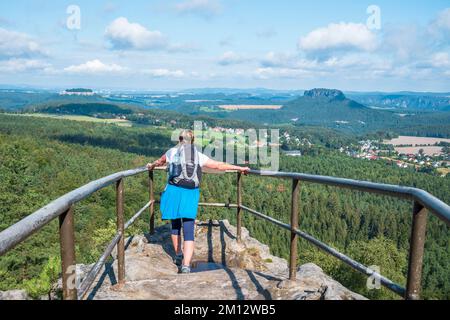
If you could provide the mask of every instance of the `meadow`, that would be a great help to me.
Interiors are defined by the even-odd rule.
[[[396,146],[406,145],[417,146],[432,146],[436,144],[436,143],[445,142],[450,143],[450,139],[438,138],[427,137],[407,136],[398,136],[400,137],[389,140],[384,141],[384,143],[389,144]]]
[[[221,108],[220,109],[236,111],[237,110],[278,110],[282,108],[284,106],[280,105],[221,105],[217,107]]]
[[[67,120],[86,122],[102,123],[107,124],[115,124],[122,127],[132,127],[132,122],[128,120],[124,119],[110,118],[112,119],[105,119],[87,116],[77,115],[62,115],[54,114],[32,113],[26,113],[24,114],[16,114],[19,116],[35,117],[42,118],[47,118]]]

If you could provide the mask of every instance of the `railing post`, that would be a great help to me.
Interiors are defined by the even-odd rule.
[[[241,207],[242,203],[242,176],[241,172],[238,172],[237,175],[237,226],[237,242],[241,242],[241,238],[242,220],[242,211]]]
[[[61,254],[62,275],[63,297],[64,300],[77,300],[76,275],[75,241],[74,234],[74,216],[73,207],[71,206],[66,212],[62,213],[59,217],[60,248]]]
[[[120,239],[117,245],[118,274],[118,279],[119,285],[125,281],[125,255],[124,240],[125,236],[124,227],[124,187],[123,178],[116,182],[116,203],[117,225],[117,231],[121,233]]]
[[[410,244],[409,261],[406,294],[405,299],[412,300],[416,300],[420,299],[421,283],[423,260],[424,249],[427,221],[427,209],[423,207],[420,203],[414,202]]]
[[[299,180],[293,178],[292,185],[291,212],[291,233],[290,254],[289,277],[290,280],[294,281],[296,280],[297,264],[297,251],[298,237],[294,230],[294,229],[298,229],[298,202],[300,187]]]
[[[154,212],[154,174],[153,170],[151,171],[149,171],[149,198],[152,203],[151,204],[149,208],[150,220],[149,224],[150,230],[150,234],[154,234],[154,223],[155,219]]]

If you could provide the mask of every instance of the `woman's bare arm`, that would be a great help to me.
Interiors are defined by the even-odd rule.
[[[166,155],[163,155],[161,158],[151,163],[148,163],[147,166],[148,170],[150,170],[150,171],[157,167],[162,166],[165,164],[166,164],[167,160]]]
[[[205,163],[204,167],[206,168],[218,170],[223,171],[232,170],[236,170],[241,172],[245,174],[252,169],[248,168],[250,167],[245,167],[237,166],[222,162],[215,161],[215,160],[210,159]]]

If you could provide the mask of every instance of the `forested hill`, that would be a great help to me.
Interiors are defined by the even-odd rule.
[[[248,128],[289,125],[300,126],[316,126],[336,129],[346,133],[363,134],[379,131],[387,131],[400,134],[450,138],[450,111],[446,105],[441,108],[394,108],[390,110],[383,110],[370,104],[361,103],[360,97],[353,92],[347,97],[342,91],[330,89],[314,89],[303,92],[297,91],[278,95],[271,94],[263,95],[257,94],[195,93],[163,94],[159,95],[147,94],[124,95],[60,96],[43,92],[30,94],[16,92],[12,93],[0,92],[0,109],[18,112],[92,116],[98,118],[124,118],[138,125],[143,125],[187,127],[196,120],[202,121],[211,127]],[[223,106],[234,106],[236,109],[224,109]],[[444,93],[438,99],[448,99]],[[268,105],[276,107],[273,109],[263,107]],[[243,106],[254,106],[254,108],[239,108]],[[359,98],[357,103],[352,97]]]
[[[78,103],[69,103],[65,104],[49,106],[43,106],[39,108],[34,107],[32,110],[35,112],[51,113],[60,114],[80,115],[97,116],[117,116],[128,115],[133,113],[138,112],[137,108],[126,107],[122,107],[116,104],[100,103],[86,103],[82,104]]]
[[[128,104],[118,103],[92,102],[79,101],[75,99],[70,103],[65,103],[55,102],[41,104],[24,109],[22,113],[42,113],[56,115],[79,115],[105,119],[122,117],[127,119],[138,125],[147,125],[173,127],[181,128],[182,127],[191,127],[194,121],[202,121],[206,126],[213,127],[219,126],[235,128],[254,128],[255,124],[247,121],[228,119],[214,118],[207,115],[199,115],[195,116],[169,110],[151,109],[145,109],[141,107]]]
[[[214,114],[219,117],[265,123],[292,124],[296,126],[311,125],[336,129],[349,133],[360,134],[378,131],[390,131],[399,134],[415,134],[427,136],[450,137],[450,113],[445,108],[438,112],[413,111],[383,110],[371,108],[346,97],[341,91],[330,89],[313,89],[305,92],[304,95],[284,104],[280,110],[240,110]]]
[[[118,171],[142,166],[172,144],[168,130],[159,128],[123,128],[112,125],[14,116],[0,115],[0,218],[1,231],[60,196],[88,182]],[[384,276],[404,285],[407,266],[407,250],[409,243],[412,203],[388,197],[303,183],[300,204],[300,228],[367,265],[379,265]],[[450,179],[400,169],[381,162],[371,162],[352,158],[324,150],[319,154],[297,158],[281,157],[281,170],[335,176],[423,188],[450,204]],[[42,272],[55,265],[53,257],[60,256],[56,220],[41,231],[0,259],[0,289],[25,288],[38,296],[45,288],[46,274]],[[106,188],[76,206],[77,263],[94,263],[115,233],[115,188]],[[447,226],[433,216],[429,216],[423,276],[424,298],[450,299],[449,265],[450,249]],[[244,178],[243,202],[248,206],[289,223],[290,181],[249,176]],[[349,288],[371,298],[395,298],[385,290],[366,290],[366,279],[329,256],[322,254],[302,240],[299,246],[300,263],[315,262],[334,278]],[[248,215],[244,215],[243,223],[249,229],[252,236],[270,246],[273,254],[287,258],[289,251],[289,233]],[[227,202],[235,197],[235,175],[206,175],[202,185],[201,202]],[[147,176],[143,175],[125,181],[125,218],[130,218],[148,199]],[[199,212],[199,219],[228,219],[235,224],[235,210],[204,208]],[[147,231],[148,221],[140,219],[130,233],[139,234]],[[159,172],[156,176],[156,196],[163,190],[166,176]],[[162,224],[157,206],[157,225]]]
[[[388,93],[359,93],[356,92],[348,94],[351,98],[365,105],[383,108],[393,108],[406,111],[410,110],[435,111],[450,111],[450,93],[438,93],[429,94],[431,93],[410,92]]]
[[[376,121],[382,121],[382,119],[392,117],[392,113],[375,110],[369,108],[345,97],[343,93],[337,90],[319,89],[314,89],[305,92],[304,96],[300,97],[284,106],[284,111],[294,114],[301,120],[301,119],[312,124],[346,123],[358,123],[362,125]]]
[[[401,119],[392,112],[372,109],[347,98],[341,91],[329,89],[312,89],[314,90],[305,91],[304,95],[292,101],[285,103],[280,110],[241,110],[225,113],[221,113],[220,116],[257,122],[262,123],[287,123],[313,125],[319,125],[329,127],[345,129],[356,132],[372,130],[381,126],[387,123],[391,124],[395,124],[396,117],[400,121]]]

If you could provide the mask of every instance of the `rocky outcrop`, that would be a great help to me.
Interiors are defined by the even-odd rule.
[[[11,290],[9,291],[0,291],[0,300],[27,300],[30,298],[25,290]]]
[[[317,89],[318,88],[310,90],[304,92],[304,96],[309,97],[315,98],[318,97],[324,97],[330,99],[344,100],[346,98],[343,92],[339,90],[331,89],[323,89],[321,88]]]
[[[117,285],[116,277],[117,267],[116,262],[106,267],[104,273],[100,275],[92,287],[89,299],[156,299],[175,300],[179,299],[196,300],[216,299],[231,300],[262,300],[266,299],[329,300],[363,299],[365,298],[350,291],[329,277],[315,264],[307,264],[299,267],[296,281],[287,281],[288,265],[286,260],[270,254],[269,247],[250,237],[246,229],[242,228],[242,243],[237,243],[235,235],[236,229],[225,220],[221,221],[198,222],[196,229],[196,248],[192,272],[188,275],[178,274],[172,259],[174,254],[170,241],[170,225],[158,227],[154,235],[136,236],[127,240],[126,261],[126,284]],[[79,266],[78,273],[82,278],[89,267],[85,266]]]

